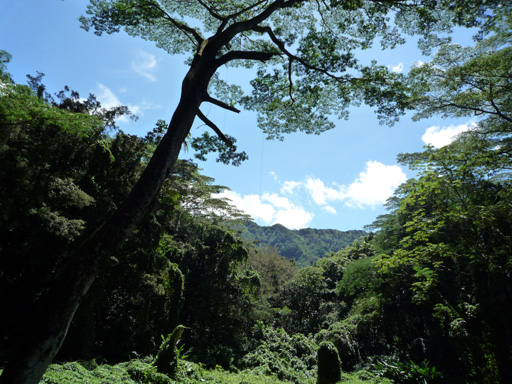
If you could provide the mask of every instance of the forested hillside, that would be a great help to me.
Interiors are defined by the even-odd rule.
[[[218,1],[94,0],[81,22],[98,33],[126,31],[153,41],[171,53],[192,52],[191,68],[183,83],[182,99],[170,124],[160,120],[143,136],[129,135],[117,126],[120,117],[131,115],[127,107],[106,108],[92,95],[85,99],[67,87],[54,93],[45,87],[43,74],[28,77],[28,86],[15,82],[7,70],[11,55],[0,49],[0,384],[123,383],[256,383],[332,384],[389,383],[512,383],[512,340],[512,5],[503,1],[308,1],[294,0],[254,1]],[[259,111],[263,130],[273,137],[301,128],[311,133],[328,129],[328,113],[344,113],[343,99],[354,95],[391,120],[408,108],[417,120],[434,116],[477,118],[472,128],[442,147],[426,146],[422,152],[398,154],[398,161],[417,173],[400,186],[387,203],[388,212],[370,226],[372,232],[290,231],[281,226],[259,228],[218,193],[227,187],[216,185],[193,161],[176,158],[196,116],[219,135],[218,141],[207,135],[191,141],[200,158],[212,151],[220,151],[220,161],[238,163],[245,157],[198,108],[205,101],[232,110],[236,108],[209,95],[210,85],[231,101],[238,93],[214,76],[217,68],[234,60],[239,64],[254,60],[274,66],[269,74],[260,68],[254,82],[254,95],[240,99],[247,108]],[[392,45],[399,32],[421,34],[420,45],[433,57],[400,77],[384,68],[359,66],[353,53],[379,38]],[[472,46],[464,47],[441,38],[452,26],[471,27],[479,31]],[[204,21],[204,30],[186,23],[193,18]],[[214,33],[210,40],[202,38],[202,32]],[[311,109],[322,101],[327,109]],[[236,228],[245,228],[245,241]],[[359,69],[362,77],[351,76]]]
[[[241,232],[241,236],[244,241],[251,242],[257,247],[264,245],[270,245],[276,247],[281,255],[296,262],[297,266],[305,266],[313,264],[318,259],[351,245],[353,242],[368,234],[364,231],[360,230],[343,231],[333,230],[323,230],[306,228],[298,230],[290,230],[280,224],[276,224],[270,227],[260,226],[253,222],[247,222]]]

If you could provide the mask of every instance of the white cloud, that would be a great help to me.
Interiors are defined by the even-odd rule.
[[[309,192],[314,202],[318,205],[326,205],[328,201],[344,200],[344,194],[342,188],[338,187],[338,189],[328,187],[319,179],[310,178],[305,182],[305,187]]]
[[[98,100],[101,104],[103,108],[108,109],[124,105],[126,105],[130,111],[132,113],[139,116],[144,116],[143,111],[149,109],[156,109],[160,107],[156,105],[153,105],[149,102],[145,100],[138,105],[134,105],[125,103],[122,103],[118,97],[111,89],[100,83],[97,83],[98,91],[95,93]],[[129,117],[123,116],[118,119],[118,121],[125,123],[130,121]],[[122,93],[126,92],[123,88],[121,91]]]
[[[422,138],[425,143],[433,146],[436,148],[440,148],[449,144],[455,139],[457,135],[461,133],[469,130],[476,125],[473,123],[456,125],[451,125],[447,127],[435,126],[429,127],[426,131]]]
[[[158,63],[154,55],[144,51],[140,51],[137,56],[132,62],[132,68],[135,72],[151,81],[155,81],[157,80],[153,73],[157,67]]]
[[[232,191],[226,190],[216,196],[231,199],[232,204],[249,215],[254,219],[261,222],[265,225],[272,225],[278,223],[283,225],[288,228],[293,229],[306,228],[313,218],[313,214],[308,212],[303,208],[292,203],[285,197],[280,196],[276,194],[270,194],[266,193],[262,196],[253,194],[244,196]]]
[[[338,214],[337,213],[336,209],[328,205],[321,207],[322,210],[328,213],[334,214]]]
[[[243,196],[235,192],[226,190],[216,196],[230,199],[233,205],[244,212],[263,225],[281,224],[291,229],[297,229],[307,227],[314,217],[314,211],[337,215],[337,210],[333,206],[335,202],[351,207],[360,208],[373,207],[385,203],[399,185],[406,181],[406,175],[398,165],[385,165],[377,161],[368,161],[364,170],[355,181],[347,185],[338,185],[333,183],[329,186],[319,179],[311,177],[302,182],[292,181],[287,181],[282,184],[280,193],[265,193],[261,195],[252,194]],[[307,210],[296,201],[304,201],[317,207]]]
[[[281,193],[286,194],[293,194],[294,190],[298,187],[302,185],[301,184],[300,182],[292,181],[285,181],[282,186],[281,189]]]
[[[377,161],[368,161],[366,164],[366,170],[360,173],[359,178],[348,186],[346,193],[344,195],[346,205],[363,208],[361,207],[369,206],[373,207],[384,203],[393,193],[395,189],[407,179],[406,175],[398,165],[387,166]]]
[[[98,89],[99,87],[99,91],[96,95],[98,99],[101,103],[104,108],[108,109],[116,107],[121,106],[122,104],[119,99],[114,93],[113,91],[104,85],[100,83],[97,83]]]
[[[359,174],[358,178],[350,184],[346,185],[338,185],[334,183],[328,187],[322,180],[315,178],[308,178],[305,182],[286,181],[281,189],[282,192],[294,192],[297,188],[302,187],[306,190],[313,203],[317,205],[322,211],[333,214],[337,213],[336,209],[331,204],[335,202],[343,202],[346,206],[362,208],[373,207],[385,203],[388,198],[391,197],[395,189],[407,179],[406,175],[398,165],[386,165],[376,161],[368,161],[365,166],[365,170]]]
[[[286,197],[282,197],[274,193],[274,194],[265,193],[262,197],[262,200],[267,201],[273,205],[274,206],[280,209],[288,210],[293,208],[293,204]]]
[[[108,109],[124,105],[117,96],[111,89],[100,83],[97,83],[99,90],[96,95],[98,100],[100,101],[103,108]],[[138,106],[128,105],[129,110],[136,115],[141,113],[141,108]],[[122,116],[116,120],[127,124],[130,120],[127,116]]]
[[[267,224],[271,223],[276,211],[274,207],[270,204],[262,202],[260,196],[254,194],[242,196],[235,192],[228,190],[224,190],[224,191],[216,195],[217,197],[224,198],[231,200],[232,204],[249,215],[256,220],[260,220]]]
[[[398,65],[394,66],[388,66],[391,68],[392,72],[396,73],[400,73],[403,72],[404,67],[403,63],[399,63]]]
[[[306,211],[301,207],[296,207],[294,206],[289,209],[277,211],[275,217],[273,224],[279,223],[290,229],[298,229],[307,227],[313,218],[313,214]]]

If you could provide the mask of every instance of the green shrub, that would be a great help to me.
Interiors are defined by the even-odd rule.
[[[148,362],[138,360],[134,360],[126,363],[121,363],[114,366],[90,364],[81,362],[71,362],[60,365],[54,364],[49,367],[40,383],[45,384],[103,384],[107,383],[112,384],[172,384],[173,382],[166,376],[157,372],[155,367]]]
[[[341,361],[341,368],[345,371],[351,371],[354,369],[355,365],[361,363],[361,357],[360,355],[358,341],[356,337],[356,325],[349,322],[333,322],[328,329],[321,330],[320,332],[315,335],[315,341],[319,344],[323,341],[328,341],[333,343],[338,351]]]
[[[162,373],[158,373],[156,368],[151,362],[152,358],[146,358],[142,360],[133,360],[112,366],[106,364],[98,365],[93,361],[50,365],[40,384],[195,384],[199,383],[208,384],[287,384],[291,381],[284,379],[280,379],[274,374],[264,374],[256,369],[237,372],[230,372],[219,367],[213,370],[205,369],[203,365],[181,360],[174,381]],[[388,379],[378,378],[374,374],[364,371],[348,374],[344,373],[342,377],[343,384],[392,384]],[[304,384],[313,384],[315,378],[302,376],[302,379],[291,380],[297,383]]]
[[[176,327],[174,331],[165,338],[164,338],[154,362],[154,364],[159,372],[169,375],[171,377],[175,377],[178,367],[178,351],[176,345],[182,334],[185,328],[186,327],[179,325],[181,326]]]
[[[318,351],[317,360],[318,369],[317,384],[332,384],[338,382],[341,378],[341,363],[338,352],[335,346],[330,342],[325,341],[320,344]]]
[[[367,369],[378,377],[382,377],[390,379],[395,383],[400,384],[409,384],[438,383],[442,382],[443,374],[426,360],[418,364],[417,364],[412,361],[400,361],[396,356],[381,356],[375,359],[371,359],[367,366]]]
[[[260,341],[251,351],[240,360],[240,367],[262,375],[275,375],[281,380],[299,384],[303,384],[307,382],[313,382],[316,374],[316,355],[317,345],[312,339],[300,334],[290,335],[282,329],[277,329],[262,326],[258,329]]]

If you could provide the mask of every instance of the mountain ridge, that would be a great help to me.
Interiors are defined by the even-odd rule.
[[[368,234],[368,233],[362,230],[355,230],[343,231],[332,229],[320,229],[306,228],[295,230],[289,229],[280,224],[275,224],[271,226],[261,226],[253,222],[247,222],[241,229],[241,236],[244,241],[252,243],[257,247],[267,244],[276,247],[281,255],[294,261],[300,267],[311,265],[317,260],[330,254],[338,251],[350,245],[355,241]]]

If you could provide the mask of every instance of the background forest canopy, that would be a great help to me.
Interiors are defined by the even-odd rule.
[[[115,125],[118,117],[131,114],[125,106],[105,110],[92,94],[86,99],[68,88],[53,95],[43,86],[41,74],[30,76],[28,86],[16,84],[8,73],[9,53],[0,50],[0,238],[4,239],[0,246],[0,356],[4,366],[0,383],[37,383],[55,356],[61,361],[101,359],[112,364],[147,356],[139,365],[123,366],[131,380],[146,382],[197,382],[203,373],[194,363],[271,376],[281,381],[299,383],[340,381],[340,372],[327,379],[322,356],[334,356],[345,372],[356,372],[360,378],[401,383],[446,382],[511,383],[512,341],[512,221],[511,168],[512,6],[502,1],[240,1],[91,1],[81,26],[98,34],[122,31],[151,41],[171,54],[191,54],[179,104],[169,124],[161,121],[143,137],[126,134]],[[255,248],[241,239],[237,230],[247,217],[216,195],[223,189],[198,171],[196,163],[176,159],[196,116],[215,133],[188,139],[199,160],[216,151],[220,161],[237,165],[246,156],[200,109],[204,102],[238,113],[237,105],[258,112],[260,128],[272,139],[299,130],[317,134],[333,127],[330,116],[346,117],[350,105],[364,103],[372,106],[383,121],[391,124],[407,110],[413,110],[416,120],[439,114],[444,117],[478,117],[474,127],[444,147],[399,155],[399,160],[418,174],[402,185],[388,202],[389,212],[372,224],[371,234],[300,269],[271,246]],[[420,45],[433,59],[401,75],[375,63],[367,66],[358,63],[356,52],[379,41],[383,48],[392,48],[408,34],[420,35]],[[217,69],[223,66],[258,66],[250,96],[217,77]],[[52,366],[43,382],[62,382],[68,371],[96,372],[96,362],[84,365]],[[473,47],[450,44],[448,33],[454,26],[478,28]]]

